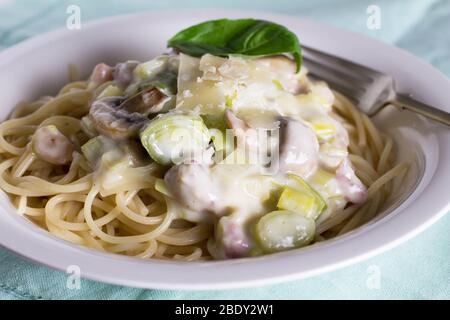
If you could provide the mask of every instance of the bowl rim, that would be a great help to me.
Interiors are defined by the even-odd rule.
[[[361,261],[387,250],[411,238],[431,225],[450,210],[449,200],[435,196],[450,178],[450,148],[445,148],[450,140],[450,132],[437,128],[436,133],[439,146],[439,160],[433,172],[428,172],[428,181],[421,180],[418,187],[420,193],[414,202],[416,208],[412,208],[408,198],[389,215],[365,227],[330,242],[293,251],[263,257],[211,262],[189,263],[139,259],[95,251],[68,243],[31,224],[24,223],[23,218],[17,214],[7,219],[5,209],[0,207],[0,245],[7,249],[39,263],[63,271],[70,265],[79,265],[82,277],[114,284],[145,288],[174,289],[221,289],[263,285],[313,276]],[[246,17],[250,16],[281,21],[294,25],[300,23],[314,30],[321,30],[329,34],[340,34],[351,40],[385,49],[415,64],[417,69],[437,80],[441,87],[449,87],[450,81],[442,74],[427,63],[402,50],[368,37],[345,30],[304,19],[285,15],[251,11],[213,10],[182,10],[178,12],[171,10],[161,10],[115,16],[85,23],[79,32],[87,32],[98,27],[116,23],[130,19],[171,19],[175,16],[195,16],[194,21],[226,16],[232,18]],[[12,60],[18,55],[31,53],[34,48],[70,35],[68,30],[60,29],[32,38],[0,52],[0,67]],[[408,210],[413,219],[396,213]],[[450,92],[445,92],[442,96],[450,100]],[[419,214],[419,207],[429,209]],[[316,258],[308,260],[311,255]]]

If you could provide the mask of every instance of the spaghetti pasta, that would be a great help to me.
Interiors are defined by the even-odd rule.
[[[173,199],[158,191],[155,185],[163,175],[166,169],[154,163],[139,168],[129,168],[127,174],[117,180],[106,181],[86,164],[86,159],[79,148],[91,138],[82,128],[82,118],[89,113],[90,104],[111,82],[94,86],[91,81],[77,81],[66,84],[55,97],[46,96],[30,103],[20,103],[11,114],[10,119],[0,124],[0,188],[9,194],[19,213],[64,240],[98,250],[143,258],[173,259],[185,261],[207,260],[220,255],[211,240],[214,236],[214,228],[211,224],[189,221],[179,215],[176,204]],[[352,230],[374,218],[389,195],[394,180],[401,179],[408,167],[407,163],[395,164],[394,140],[379,131],[369,118],[356,109],[349,99],[335,91],[335,100],[332,113],[342,122],[349,136],[349,158],[358,176],[368,188],[368,197],[365,203],[349,205],[336,212],[325,212],[317,221],[315,241],[323,241]],[[76,145],[72,161],[67,164],[54,164],[41,160],[32,149],[30,139],[39,127],[54,125]],[[71,67],[71,79],[76,80],[78,73]],[[105,191],[100,185],[103,179],[108,186]]]

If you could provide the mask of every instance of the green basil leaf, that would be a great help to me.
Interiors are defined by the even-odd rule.
[[[179,32],[168,41],[168,47],[172,47],[184,53],[195,57],[199,57],[207,53],[219,56],[226,56],[232,54],[257,57],[280,54],[292,54],[296,62],[298,72],[300,69],[302,60],[300,44],[296,35],[283,26],[272,22],[262,20],[250,19],[240,19],[234,20],[222,19],[204,22],[190,27]]]

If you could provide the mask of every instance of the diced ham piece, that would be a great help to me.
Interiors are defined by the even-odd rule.
[[[368,194],[367,189],[365,186],[356,175],[348,159],[344,159],[341,164],[338,168],[336,172],[336,177],[340,187],[347,201],[357,204],[364,203],[367,199]]]
[[[92,81],[99,85],[113,79],[113,68],[103,63],[101,63],[96,65],[92,73],[91,78]]]
[[[221,252],[225,258],[236,258],[245,257],[249,255],[250,245],[250,240],[247,234],[244,229],[242,224],[240,224],[231,217],[222,217],[219,222],[218,228],[221,229],[218,233],[219,237],[217,239],[218,247]]]
[[[33,137],[33,150],[38,157],[43,160],[52,164],[59,165],[69,164],[72,160],[74,146],[72,142],[53,125],[49,125],[47,126],[38,128],[35,133]]]

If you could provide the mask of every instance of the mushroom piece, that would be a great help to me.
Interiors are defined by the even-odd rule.
[[[143,125],[147,123],[149,114],[163,112],[172,107],[172,97],[167,96],[162,90],[154,86],[149,86],[131,97],[126,99],[122,97],[105,97],[93,102],[90,109],[90,116],[97,130],[101,133],[113,139],[123,139],[136,136]]]
[[[149,121],[146,116],[138,112],[130,112],[120,106],[124,98],[118,97],[106,97],[93,102],[90,109],[89,116],[93,122],[97,130],[101,133],[115,140],[121,140],[138,136],[139,130]]]
[[[280,119],[279,144],[279,170],[283,173],[293,173],[302,177],[302,178],[306,178],[315,172],[318,166],[319,160],[319,144],[316,136],[313,130],[301,122],[288,118],[284,117]]]
[[[73,156],[74,146],[72,142],[53,125],[48,125],[37,129],[32,138],[32,151],[41,159],[52,164],[59,165],[63,165],[71,162]]]
[[[178,203],[185,208],[203,214],[208,212],[212,212],[216,209],[218,198],[215,185],[212,180],[209,167],[203,164],[180,164],[174,166],[165,174],[164,179],[167,187]]]
[[[152,113],[158,113],[164,111],[166,103],[172,99],[167,96],[159,89],[155,87],[149,87],[142,90],[133,96],[129,98],[122,103],[120,107],[130,112],[137,112],[147,116]]]
[[[367,189],[361,181],[356,175],[348,159],[344,159],[339,167],[336,172],[336,178],[346,200],[356,204],[364,203],[367,199],[368,194]]]

